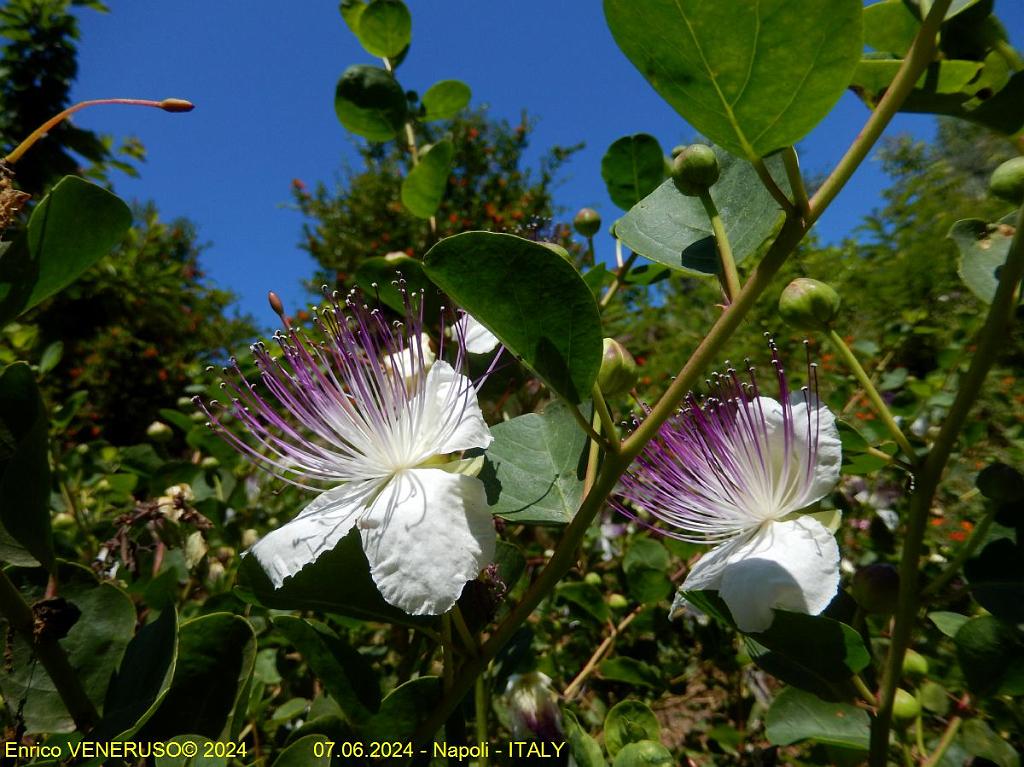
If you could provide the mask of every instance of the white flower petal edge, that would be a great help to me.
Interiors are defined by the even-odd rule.
[[[422,450],[428,454],[444,454],[475,448],[487,448],[493,440],[478,403],[476,390],[471,380],[457,371],[445,361],[437,361],[431,368],[427,376],[422,396],[424,400],[423,420],[419,430],[419,437],[431,440]],[[452,418],[452,413],[460,413],[457,419]]]
[[[809,412],[812,438],[817,431],[816,459],[805,505],[809,505],[829,494],[839,481],[842,461],[842,447],[835,417],[830,410],[813,396],[807,402],[802,394],[794,394],[791,398],[793,418],[798,427],[795,431],[796,452],[805,457],[808,453],[807,439],[808,430],[799,426],[806,424]]]
[[[793,520],[766,523],[750,534],[740,536],[716,547],[701,558],[693,568],[682,586],[682,590],[717,590],[729,608],[737,627],[745,633],[765,631],[772,624],[774,608],[815,615],[824,610],[839,590],[839,551],[834,535],[816,519],[805,515]]]
[[[472,354],[486,354],[494,350],[500,343],[499,339],[468,313],[456,321],[456,331],[462,334],[465,344],[465,350]]]
[[[445,613],[454,605],[465,585],[493,560],[496,535],[483,483],[477,478],[430,468],[418,468],[397,473],[384,487],[358,525],[373,579],[385,600],[412,615]]]

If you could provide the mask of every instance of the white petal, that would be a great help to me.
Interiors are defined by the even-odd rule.
[[[793,394],[792,407],[797,446],[796,453],[806,463],[808,430],[807,426],[808,410],[810,410],[810,438],[817,434],[816,457],[803,505],[808,505],[824,497],[835,487],[839,479],[842,460],[841,442],[835,418],[829,409],[812,397],[809,404],[805,402],[803,394]]]
[[[474,579],[493,559],[496,537],[493,520],[488,510],[484,485],[479,479],[438,469],[419,468],[399,472],[384,486],[368,514],[359,523],[365,553],[370,564],[371,574],[385,600],[412,615],[441,614],[449,610],[459,597],[467,581]]]
[[[430,337],[425,333],[420,336],[419,344],[410,343],[403,351],[385,356],[382,362],[384,369],[391,374],[400,374],[407,385],[412,386],[420,374],[431,369],[436,359],[436,356],[430,345]],[[420,354],[422,350],[422,367],[420,363]]]
[[[473,317],[467,313],[462,316],[456,323],[456,331],[464,339],[465,349],[472,354],[486,354],[494,350],[500,343],[499,339]]]
[[[286,579],[334,548],[353,526],[360,515],[365,512],[381,482],[377,480],[352,482],[328,490],[318,496],[292,520],[264,537],[251,548],[249,553],[256,557],[276,587],[280,587]]]
[[[745,533],[716,546],[701,556],[691,569],[681,587],[682,591],[720,590],[724,571],[733,562],[735,554],[740,553],[737,559],[742,559],[742,552],[749,541],[755,533]]]
[[[420,436],[432,442],[427,446],[429,454],[444,454],[475,448],[486,448],[492,443],[493,438],[481,412],[475,387],[470,379],[456,371],[446,361],[437,361],[428,374],[423,395],[424,399],[424,420],[420,430]]]
[[[766,631],[773,619],[772,607],[814,615],[819,614],[831,601],[837,592],[839,583],[839,552],[835,537],[819,522],[807,515],[794,520],[768,523],[728,553],[727,564],[718,572],[719,594],[728,606],[739,629],[745,632]]]

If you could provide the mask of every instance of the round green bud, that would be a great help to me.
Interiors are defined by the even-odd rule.
[[[990,179],[989,190],[992,195],[1017,205],[1024,203],[1024,157],[1016,157],[1001,164],[993,173]]]
[[[216,457],[212,456],[206,456],[201,460],[200,465],[203,469],[217,469],[220,465],[220,461]]]
[[[719,179],[720,171],[718,159],[711,147],[701,144],[693,144],[683,149],[679,154],[674,157],[671,174],[678,191],[687,196],[700,196],[708,191],[713,184]]]
[[[827,330],[837,315],[841,301],[840,296],[832,287],[822,282],[808,278],[796,278],[784,289],[780,297],[778,306],[779,314],[787,324],[800,331]]]
[[[241,536],[241,545],[244,550],[250,548],[257,543],[260,537],[258,531],[252,528],[243,529]]]
[[[993,463],[981,471],[976,480],[976,485],[981,493],[988,499],[1003,502],[1021,500],[1024,496],[1024,478],[1019,471],[1003,463]]]
[[[677,145],[673,147],[670,153],[670,156],[673,160],[687,148],[687,145]]]
[[[190,414],[191,420],[198,423],[206,420],[207,416],[201,411],[198,410]]]
[[[602,220],[600,215],[596,210],[586,207],[578,211],[573,221],[574,227],[578,233],[586,237],[591,237],[599,231]]]
[[[926,658],[914,650],[908,648],[903,659],[902,670],[904,676],[923,676],[927,674],[929,666]]]
[[[601,578],[599,574],[595,572],[588,572],[584,577],[584,582],[591,585],[598,586],[602,583]]]
[[[857,603],[867,614],[892,614],[897,607],[900,579],[897,569],[892,564],[882,563],[875,563],[859,569],[855,574],[852,581],[852,594]]]
[[[603,342],[603,353],[601,366],[598,375],[598,384],[601,392],[607,396],[616,396],[627,393],[635,386],[639,376],[639,368],[633,357],[628,350],[612,338],[605,338]]]
[[[76,523],[74,516],[68,513],[63,512],[57,514],[52,517],[51,522],[52,528],[56,530],[66,530],[74,527]]]
[[[921,709],[920,703],[914,695],[899,687],[896,691],[893,707],[893,717],[897,720],[905,721],[914,719],[920,715]]]
[[[194,406],[192,398],[185,396],[179,397],[176,401],[177,407],[184,409],[191,410]]]
[[[164,443],[170,440],[172,436],[172,430],[168,425],[160,421],[154,421],[146,428],[146,434],[153,442]]]
[[[625,596],[620,593],[612,593],[608,598],[608,603],[609,607],[615,610],[620,610],[625,609],[628,605],[628,601]]]

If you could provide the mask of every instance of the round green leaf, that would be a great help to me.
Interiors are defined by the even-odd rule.
[[[883,0],[864,7],[863,23],[864,27],[864,43],[877,51],[902,56],[910,47],[920,27],[920,21],[902,0]]]
[[[410,44],[412,19],[408,9],[402,0],[372,0],[359,15],[357,26],[357,37],[366,50],[373,55],[384,58],[392,58],[397,56]]]
[[[970,619],[964,623],[954,638],[959,663],[971,692],[982,697],[998,694],[1013,695],[1024,694],[1024,636],[1018,629],[991,616],[983,616]]]
[[[657,139],[647,134],[637,134],[618,139],[608,149],[602,159],[601,173],[613,202],[619,207],[627,211],[653,191],[665,180],[666,170],[664,154]]]
[[[648,740],[626,744],[614,758],[613,767],[673,767],[676,763],[668,749],[660,743]]]
[[[335,96],[335,109],[340,122],[349,130],[372,141],[384,142],[393,139],[405,122],[407,114],[407,103],[405,94],[401,87],[389,73],[382,68],[366,65],[354,65],[345,70],[338,84]]]
[[[998,271],[1005,262],[1015,230],[1016,213],[1010,213],[994,225],[978,219],[969,219],[956,222],[948,235],[956,244],[960,252],[958,272],[963,281],[975,296],[985,303],[991,303],[998,286]]]
[[[619,47],[665,100],[698,131],[731,152],[753,159],[798,142],[826,115],[845,90],[862,51],[862,0],[722,0],[712,3],[705,0],[603,0],[606,19]]]
[[[458,80],[442,80],[433,85],[422,95],[422,105],[424,110],[423,119],[427,121],[450,119],[454,117],[469,104],[471,97],[471,91],[468,85]]]
[[[615,233],[624,245],[643,256],[671,268],[699,276],[715,275],[719,269],[719,258],[707,213],[699,198],[684,196],[671,179],[663,183],[635,206],[616,224]],[[731,244],[736,264],[757,255],[774,239],[785,220],[785,215],[769,192],[764,187],[750,163],[715,147],[721,170],[719,181],[711,187],[710,193],[719,211]],[[765,163],[784,192],[790,189],[780,156],[773,156]]]
[[[632,700],[624,700],[617,704],[608,712],[604,724],[604,741],[609,754],[614,757],[628,744],[643,741],[660,741],[660,727],[656,717],[649,707],[640,701]]]
[[[40,563],[52,570],[54,559],[49,507],[50,475],[48,451],[48,419],[34,376],[26,363],[14,363],[0,372],[0,560],[23,566],[33,566]]]
[[[556,597],[576,605],[600,623],[606,623],[610,618],[610,613],[608,605],[605,601],[603,592],[595,586],[583,581],[560,582],[556,588]]]
[[[578,508],[582,495],[582,460],[587,439],[564,403],[550,403],[542,414],[530,413],[498,424],[491,428],[494,441],[486,452],[486,463],[479,476],[486,486],[491,513],[517,523],[563,524],[570,521]]]
[[[589,397],[600,366],[603,346],[600,317],[594,296],[573,266],[543,245],[511,235],[485,232],[467,232],[440,241],[425,255],[424,266],[428,277],[498,338],[506,348],[537,374],[553,390],[574,405]]]
[[[767,738],[774,745],[786,745],[806,740],[843,747],[867,750],[869,745],[870,721],[867,712],[850,704],[824,701],[812,694],[793,687],[787,687],[781,691],[772,703],[766,716]]]
[[[583,730],[575,715],[567,709],[563,709],[563,722],[566,738],[571,755],[579,767],[607,767],[599,744],[587,733]]]
[[[401,185],[401,200],[406,209],[419,218],[427,219],[435,214],[443,198],[454,153],[454,145],[450,140],[445,139],[435,144],[421,156],[418,163],[411,169]]]

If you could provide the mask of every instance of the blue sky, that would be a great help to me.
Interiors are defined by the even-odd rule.
[[[189,98],[198,106],[193,113],[176,115],[138,108],[100,107],[77,115],[77,125],[117,136],[137,135],[149,151],[139,179],[115,176],[115,189],[125,199],[154,200],[164,217],[187,216],[196,223],[202,241],[209,243],[202,262],[211,281],[238,294],[240,308],[270,325],[265,292],[275,289],[292,309],[311,300],[299,283],[314,271],[314,261],[297,247],[303,218],[289,206],[291,179],[333,182],[355,155],[357,140],[340,127],[333,110],[333,93],[340,74],[351,63],[374,63],[344,25],[333,0],[214,2],[207,0],[108,0],[110,15],[81,10],[80,72],[72,94],[74,100],[112,96]],[[487,104],[493,115],[516,121],[524,108],[537,120],[531,159],[553,145],[587,142],[562,175],[555,199],[570,213],[585,205],[597,208],[608,222],[618,215],[600,179],[600,158],[615,138],[642,131],[656,135],[665,149],[692,139],[695,132],[656,95],[613,43],[596,0],[520,0],[497,3],[477,0],[407,0],[413,13],[413,43],[398,76],[405,87],[422,91],[438,79],[459,78],[471,85],[474,105]],[[803,167],[812,173],[829,169],[857,133],[868,113],[849,93],[800,146]],[[841,239],[879,202],[878,191],[886,184],[876,161],[870,159],[817,226],[824,240]],[[1024,41],[1024,1],[997,0],[996,8],[1018,49]],[[932,136],[934,122],[927,116],[900,115],[888,131]]]

